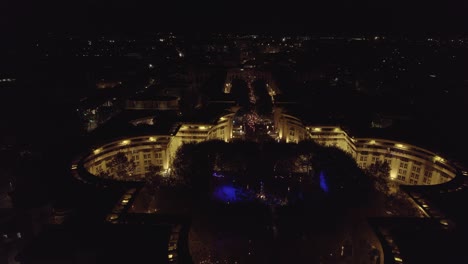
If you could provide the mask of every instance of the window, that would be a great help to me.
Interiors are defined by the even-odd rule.
[[[419,179],[419,175],[416,173],[412,172],[410,177],[414,179]]]
[[[406,175],[407,171],[402,169],[399,169],[398,172],[399,174]]]
[[[149,153],[145,154],[144,155],[144,159],[150,159],[151,158],[151,154]]]
[[[400,162],[400,168],[405,168],[405,170],[408,166],[408,163],[402,162]]]
[[[402,175],[398,175],[397,178],[397,179],[401,181],[405,181],[406,177]]]
[[[361,156],[360,159],[360,161],[365,161],[366,163],[367,159],[367,156]]]
[[[155,152],[155,157],[158,158],[162,158],[162,153],[161,152],[157,152],[156,154]]]
[[[161,165],[162,164],[162,160],[161,159],[157,159],[156,162],[156,164]]]
[[[429,178],[432,177],[432,172],[433,174],[432,170],[426,170],[424,174],[424,176]]]
[[[372,162],[375,163],[377,161],[378,157],[372,157]]]
[[[150,165],[151,164],[150,160],[144,160],[144,165]]]
[[[423,178],[423,183],[426,184],[431,184],[431,179],[426,177]]]
[[[419,173],[420,171],[420,167],[416,166],[413,166],[412,169],[413,172]]]
[[[409,183],[410,181],[410,184],[417,184],[417,181],[415,180],[410,179]]]
[[[139,160],[139,155],[134,155],[133,158],[133,160]]]

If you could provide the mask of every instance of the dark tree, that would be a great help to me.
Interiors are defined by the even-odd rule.
[[[370,182],[367,176],[357,165],[354,159],[351,155],[336,147],[320,147],[318,150],[314,159],[314,167],[316,170],[316,174],[317,178],[322,172],[326,179],[330,192],[338,197],[342,197],[341,201],[351,202],[361,198],[367,197],[370,186]]]
[[[157,187],[158,189],[162,182],[162,176],[158,173],[160,173],[160,171],[159,167],[152,165],[150,165],[148,170],[145,174],[145,180],[148,191],[151,195],[155,194]]]
[[[115,177],[118,178],[123,179],[127,179],[128,176],[132,176],[134,171],[136,167],[135,163],[130,159],[129,159],[125,153],[121,152],[120,152],[115,155],[114,155],[109,163],[110,170],[112,174],[115,174]]]
[[[207,141],[200,143],[190,143],[182,145],[177,151],[176,156],[173,162],[174,173],[179,180],[192,188],[196,193],[207,194],[210,187],[210,180],[217,160],[220,155],[219,150],[225,142],[219,141]]]
[[[377,162],[372,164],[365,169],[366,174],[373,180],[373,184],[375,189],[387,195],[389,194],[390,190],[389,186],[390,174],[390,167],[388,163],[386,162],[377,161]]]
[[[195,159],[193,156],[197,147],[196,143],[186,143],[179,147],[177,151],[174,159],[172,164],[173,172],[178,179],[185,184],[191,185],[192,181],[192,174],[194,166]]]

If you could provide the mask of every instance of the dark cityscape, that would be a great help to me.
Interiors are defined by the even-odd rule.
[[[415,1],[301,3],[297,2],[181,2],[153,3],[73,1],[6,1],[0,11],[0,86],[2,95],[0,145],[0,264],[175,263],[201,264],[268,263],[342,263],[371,264],[468,263],[468,205],[468,163],[465,119],[468,113],[468,4],[449,1],[437,4]]]

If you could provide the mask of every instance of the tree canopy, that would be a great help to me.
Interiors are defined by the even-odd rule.
[[[110,168],[110,173],[115,175],[115,177],[124,179],[130,177],[128,176],[132,176],[136,166],[133,160],[129,159],[125,153],[121,152],[120,152],[113,156],[108,165]]]
[[[259,182],[263,182],[266,189],[274,191],[274,186],[278,186],[283,189],[287,186],[308,185],[318,185],[321,172],[326,179],[330,193],[351,197],[358,196],[353,194],[365,194],[369,184],[368,177],[357,165],[352,156],[335,147],[326,147],[319,145],[312,141],[303,141],[298,144],[278,142],[271,142],[235,141],[228,143],[216,140],[197,143],[190,143],[182,145],[177,152],[173,164],[173,170],[176,176],[191,187],[207,191],[210,187],[213,173],[227,176],[233,179],[238,185],[259,188]]]

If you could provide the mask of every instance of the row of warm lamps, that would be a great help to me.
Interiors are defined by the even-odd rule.
[[[129,145],[131,142],[131,140],[123,140],[118,144],[122,146]],[[98,148],[93,150],[93,154],[97,155],[98,154],[102,151],[102,148]],[[150,142],[155,142],[157,141],[155,137],[149,137],[148,140]]]

